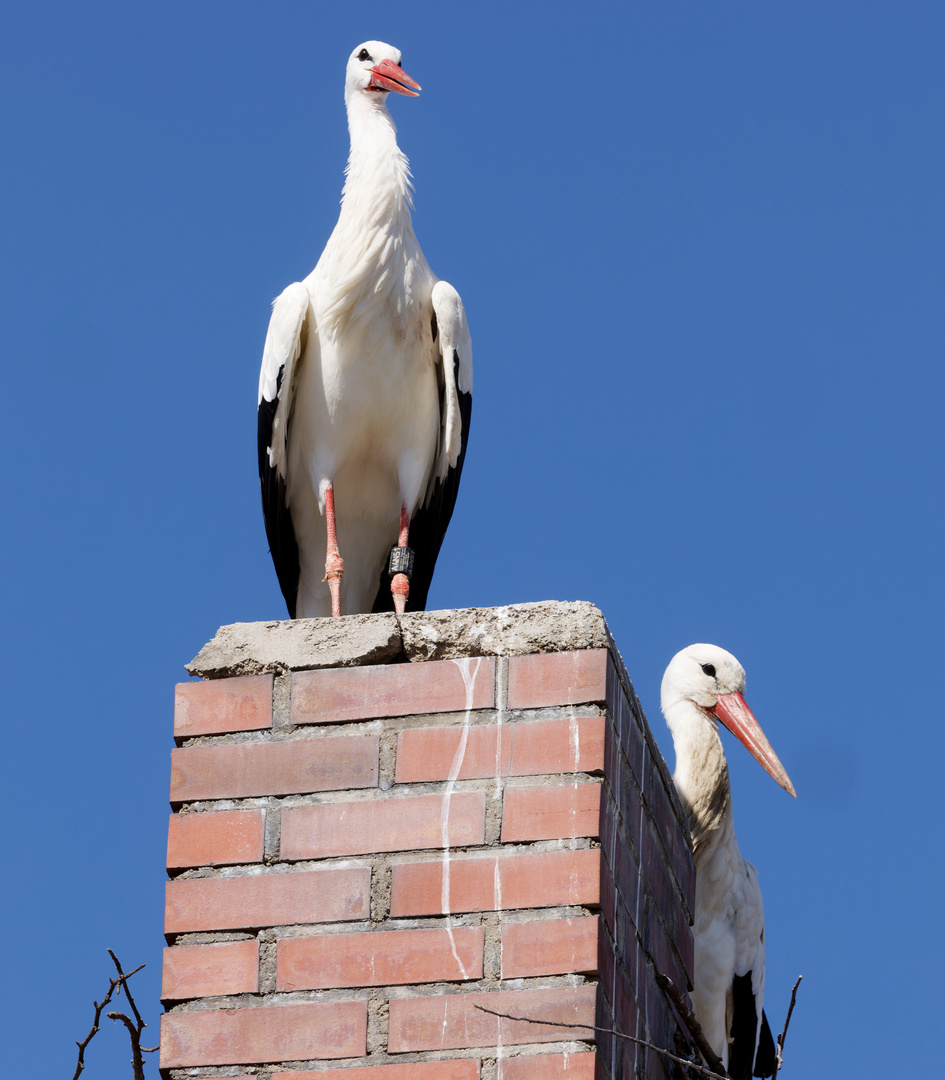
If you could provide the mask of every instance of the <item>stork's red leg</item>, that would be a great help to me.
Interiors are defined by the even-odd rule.
[[[325,511],[327,535],[326,564],[324,580],[328,581],[331,595],[332,607],[332,617],[341,616],[340,590],[343,573],[343,561],[340,555],[337,541],[333,487],[329,482],[325,494]]]
[[[395,610],[399,614],[404,614],[406,602],[409,595],[409,576],[405,573],[399,572],[392,575],[391,586]],[[408,549],[410,515],[406,507],[402,506],[400,521],[400,527],[398,544],[401,549]]]

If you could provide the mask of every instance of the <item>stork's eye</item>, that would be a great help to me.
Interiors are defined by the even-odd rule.
[[[703,671],[707,676],[715,678],[716,674],[716,668],[711,664],[706,663],[701,665]]]
[[[360,61],[371,61],[372,59],[368,51],[364,48],[362,48],[357,57]]]

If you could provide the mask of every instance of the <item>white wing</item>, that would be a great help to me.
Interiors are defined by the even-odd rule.
[[[471,338],[462,301],[455,289],[446,281],[438,281],[432,290],[432,302],[437,324],[437,340],[444,383],[441,416],[441,440],[437,464],[434,474],[435,478],[442,481],[446,479],[449,469],[455,468],[468,438],[468,414],[465,423],[463,414],[470,410],[463,408],[459,395],[468,395],[467,400],[471,401],[473,375]]]
[[[295,617],[299,578],[298,546],[286,495],[287,442],[300,359],[305,347],[311,311],[309,292],[302,283],[293,283],[275,301],[264,348],[258,391],[258,455],[261,490],[267,537],[277,574],[291,617]]]

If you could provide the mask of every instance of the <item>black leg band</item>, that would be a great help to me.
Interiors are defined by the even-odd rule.
[[[408,546],[396,546],[391,549],[389,560],[388,572],[392,578],[395,574],[402,573],[410,580],[414,566],[414,550]]]

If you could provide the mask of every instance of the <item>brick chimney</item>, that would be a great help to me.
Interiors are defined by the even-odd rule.
[[[653,977],[662,971],[685,991],[692,969],[693,864],[674,789],[601,612],[587,603],[540,603],[499,608],[224,626],[188,668],[202,679],[177,686],[170,816],[160,1064],[164,1078],[254,1077],[258,1080],[575,1080],[678,1077],[671,1062],[649,1049],[592,1028],[613,1029],[676,1053],[677,1016]]]

